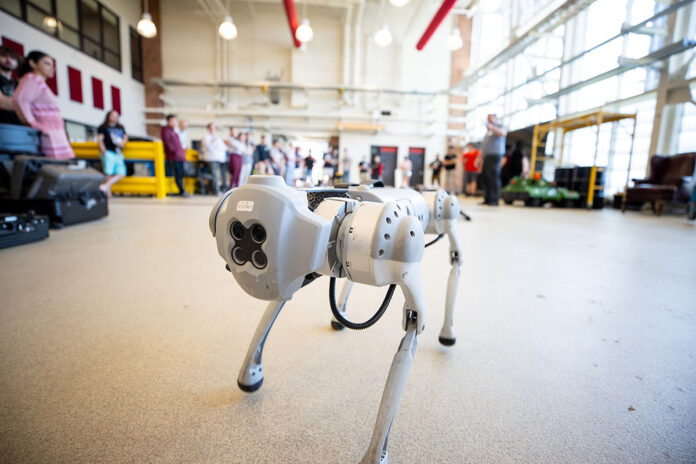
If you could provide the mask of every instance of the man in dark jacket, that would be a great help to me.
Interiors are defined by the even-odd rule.
[[[183,185],[184,163],[186,159],[185,152],[182,147],[178,134],[175,132],[178,125],[178,120],[175,115],[171,114],[166,116],[167,125],[162,128],[161,137],[163,142],[166,159],[170,167],[171,172],[174,177],[180,196],[188,197],[189,193],[185,190]]]
[[[252,172],[256,167],[260,172],[265,173],[267,170],[272,168],[270,152],[266,144],[264,135],[261,135],[260,139],[260,143],[255,147],[253,155]],[[257,167],[257,163],[262,163],[265,165],[263,170],[261,167]]]
[[[13,72],[17,69],[20,59],[19,55],[13,50],[5,46],[0,46],[0,123],[7,124],[22,124],[15,112],[13,106],[12,97],[18,84],[16,80],[12,77]]]

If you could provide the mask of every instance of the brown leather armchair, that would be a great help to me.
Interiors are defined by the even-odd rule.
[[[645,179],[633,179],[634,186],[627,189],[623,199],[622,212],[626,210],[627,202],[651,202],[655,213],[660,215],[665,204],[670,203],[688,203],[696,182],[696,153],[686,153],[672,156],[655,155],[650,161],[650,176]]]

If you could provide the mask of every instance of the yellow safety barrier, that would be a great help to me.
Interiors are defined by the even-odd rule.
[[[162,141],[144,142],[138,142],[128,142],[123,149],[124,159],[132,161],[146,161],[154,163],[154,176],[127,176],[112,186],[112,193],[118,193],[154,195],[159,199],[165,198],[168,193],[178,193],[173,177],[166,177],[164,148]],[[94,160],[100,160],[98,144],[94,142],[72,142],[72,147],[77,159]],[[184,187],[190,192],[194,191],[196,179],[190,178],[184,178]],[[199,152],[190,149],[185,153],[188,161],[197,162]]]

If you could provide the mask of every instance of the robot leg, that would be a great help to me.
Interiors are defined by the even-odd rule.
[[[240,389],[246,392],[253,392],[257,390],[261,387],[264,378],[262,360],[262,356],[265,342],[273,324],[286,301],[270,301],[255,332],[238,376],[237,383]]]

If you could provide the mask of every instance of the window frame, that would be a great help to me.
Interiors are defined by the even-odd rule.
[[[0,4],[0,10],[20,20],[29,26],[59,41],[63,44],[77,50],[115,70],[123,72],[123,58],[121,39],[121,18],[112,10],[100,2],[102,1],[96,0],[99,22],[99,43],[96,43],[91,37],[86,37],[83,30],[82,15],[82,0],[50,0],[51,8],[52,11],[45,11],[42,7],[37,5],[31,0],[19,0],[20,4],[21,16],[17,16],[12,12],[4,8]],[[73,1],[76,3],[77,19],[77,30],[72,26],[65,24],[58,19],[57,6],[58,1]],[[60,27],[56,27],[55,31],[51,32],[28,21],[28,7],[30,7],[46,16],[54,17],[60,23]],[[104,10],[116,19],[117,43],[117,51],[104,43],[104,19],[102,11]],[[59,34],[60,28],[65,28],[76,34],[78,38],[79,46],[76,46],[62,39]],[[101,59],[92,55],[85,50],[85,39],[100,49]],[[118,66],[114,66],[106,60],[106,52],[118,56]]]
[[[136,29],[129,25],[129,38],[131,66],[131,75],[133,79],[141,83],[144,83],[143,54],[143,50],[142,43],[143,45],[142,37],[137,31]],[[140,78],[135,77],[135,71],[136,69],[134,56],[132,51],[133,47],[132,41],[134,36],[138,38],[139,57],[137,69],[140,71]]]

